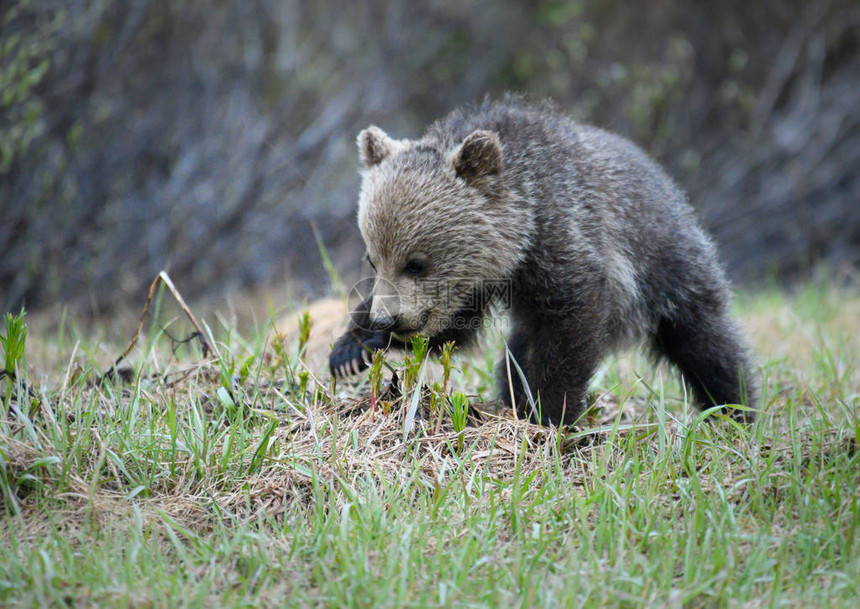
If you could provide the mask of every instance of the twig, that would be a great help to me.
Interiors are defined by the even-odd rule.
[[[197,331],[182,342],[186,342],[196,337],[200,340],[204,358],[213,350],[206,336],[197,320],[166,272],[162,270],[158,274],[150,286],[143,310],[135,333],[130,343],[123,353],[119,356],[110,369],[99,379],[99,383],[112,378],[117,373],[117,367],[128,355],[134,347],[139,338],[143,328],[144,322],[157,286],[161,282],[168,288],[196,330]]]

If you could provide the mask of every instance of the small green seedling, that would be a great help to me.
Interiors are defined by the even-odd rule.
[[[298,373],[299,385],[299,395],[301,400],[303,401],[306,399],[310,376],[310,371],[304,370]]]
[[[425,337],[418,335],[411,338],[411,347],[415,360],[416,366],[420,368],[420,366],[424,361],[427,355],[429,347],[429,340]]]
[[[464,439],[463,432],[466,426],[467,418],[469,407],[469,400],[464,394],[457,392],[449,397],[448,402],[448,411],[451,417],[452,423],[457,436],[458,451],[462,451],[464,444]]]
[[[430,421],[436,420],[435,433],[439,432],[441,426],[442,414],[442,410],[440,406],[445,401],[445,394],[443,390],[443,386],[440,382],[435,382],[432,387],[430,394]]]
[[[403,369],[401,393],[404,401],[412,385],[412,381],[417,374],[418,367],[414,363],[413,357],[409,352],[404,355],[402,370]]]
[[[437,383],[433,390],[438,394],[440,400],[445,400],[448,392],[451,370],[452,370],[451,359],[453,353],[456,349],[454,341],[448,341],[442,347],[440,354],[440,362],[443,368],[443,380],[440,387]],[[438,413],[435,429],[436,434],[440,433],[443,417],[443,413],[440,409]],[[430,413],[435,413],[437,409],[433,408]]]
[[[456,347],[454,341],[448,341],[442,347],[440,355],[440,362],[443,368],[443,375],[442,392],[443,394],[447,393],[448,385],[452,368],[451,363],[451,357]]]
[[[403,387],[402,392],[404,397],[408,394],[409,390],[416,382],[423,363],[429,351],[429,342],[427,338],[417,335],[412,338],[411,343],[411,351],[405,354],[403,364]]]
[[[24,362],[27,326],[24,320],[25,313],[23,309],[17,316],[10,313],[5,314],[5,335],[0,337],[0,344],[3,348],[4,356],[3,360],[4,366],[1,376],[7,376],[11,379],[16,378],[26,370]]]
[[[304,311],[298,319],[299,334],[298,351],[298,356],[301,357],[309,341],[311,329],[313,324],[308,311]]]
[[[284,369],[285,376],[290,377],[290,372],[289,359],[286,352],[285,345],[285,341],[286,337],[279,332],[276,327],[274,329],[274,337],[272,341],[272,349],[274,352],[274,356],[269,361],[271,373],[272,371],[273,375],[280,366]]]
[[[371,414],[375,413],[376,408],[380,398],[383,374],[384,362],[384,350],[377,350],[372,353],[370,372],[369,379],[371,391]]]

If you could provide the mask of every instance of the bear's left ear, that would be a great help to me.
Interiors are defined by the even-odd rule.
[[[402,141],[391,139],[381,128],[372,125],[360,132],[357,141],[361,160],[365,167],[370,168],[378,164],[387,157],[401,150],[405,146]]]
[[[500,173],[502,166],[502,147],[498,136],[494,131],[478,130],[467,136],[459,147],[453,154],[453,166],[458,176],[468,181]]]

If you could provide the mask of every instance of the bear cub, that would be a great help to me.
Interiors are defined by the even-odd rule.
[[[498,370],[499,397],[507,404],[545,424],[573,423],[583,411],[588,383],[601,361],[613,350],[643,342],[678,367],[700,407],[757,403],[750,352],[738,327],[729,314],[731,291],[711,240],[700,227],[681,190],[655,162],[628,140],[567,118],[547,105],[532,105],[518,98],[509,97],[470,109],[458,110],[432,124],[420,140],[393,139],[373,125],[358,134],[358,147],[364,168],[358,207],[358,223],[376,279],[372,294],[353,311],[348,330],[335,344],[329,359],[332,375],[343,377],[366,369],[371,350],[405,346],[415,333],[428,337],[432,349],[452,340],[461,348],[472,342],[493,308],[506,307],[512,328]],[[750,420],[749,411],[732,410],[735,417]]]

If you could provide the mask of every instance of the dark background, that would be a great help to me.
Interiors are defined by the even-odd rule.
[[[627,135],[652,153],[687,190],[737,282],[772,280],[791,284],[822,267],[855,277],[860,260],[860,9],[856,0],[648,1],[476,2],[234,0],[22,1],[0,3],[0,308],[37,307],[62,302],[96,313],[137,301],[158,270],[165,267],[187,297],[210,297],[256,286],[292,284],[295,294],[320,294],[330,286],[314,238],[316,228],[341,273],[356,272],[362,247],[353,217],[358,181],[354,135],[371,122],[397,137],[419,136],[425,124],[460,104],[510,90],[553,99],[572,116]]]

